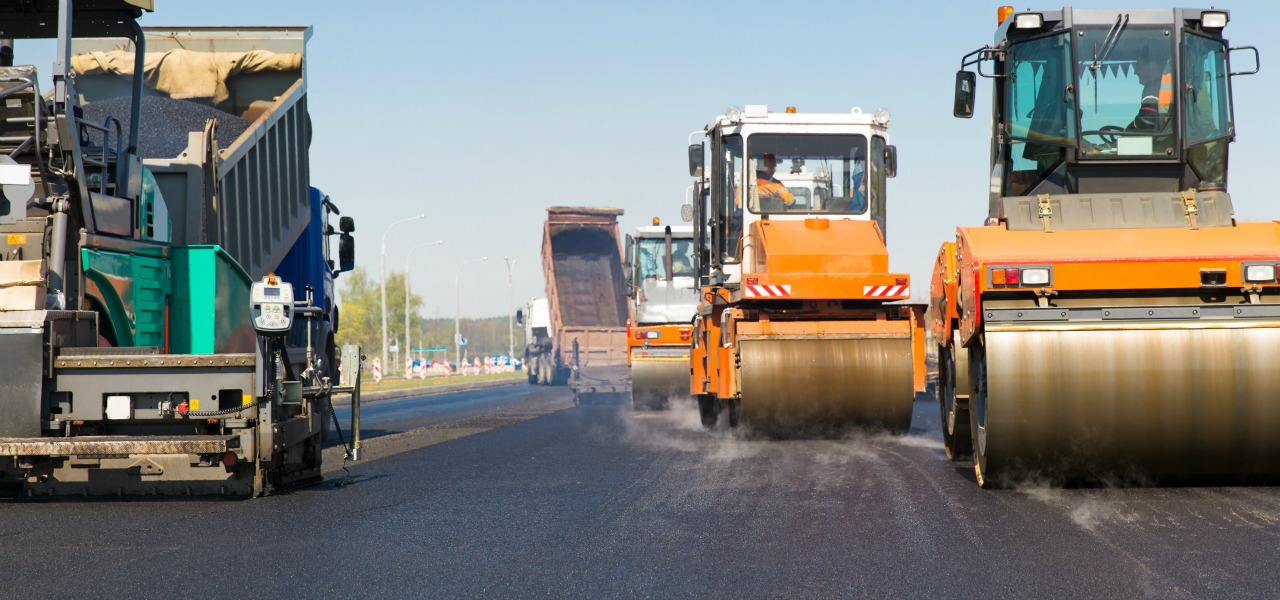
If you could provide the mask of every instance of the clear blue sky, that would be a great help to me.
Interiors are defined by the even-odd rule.
[[[357,220],[357,263],[378,273],[380,241],[390,222],[426,211],[428,219],[395,227],[388,237],[388,270],[405,268],[404,254],[412,245],[441,238],[446,244],[417,250],[411,273],[412,289],[426,298],[425,317],[453,317],[455,277],[463,260],[488,255],[489,261],[469,264],[460,274],[463,317],[506,315],[508,306],[506,256],[514,258],[515,304],[545,293],[540,263],[541,224],[548,204],[623,207],[623,230],[646,224],[654,215],[675,224],[688,178],[686,137],[731,105],[760,104],[818,112],[889,108],[891,141],[899,148],[899,177],[890,181],[888,237],[892,269],[911,273],[916,300],[926,299],[931,266],[940,242],[954,237],[955,226],[979,224],[986,216],[989,90],[982,87],[974,120],[951,117],[953,77],[962,55],[992,41],[998,2],[612,2],[388,1],[361,3],[291,0],[156,1],[157,11],[142,18],[143,25],[310,25],[315,28],[308,48],[309,96],[313,123],[312,180]],[[1233,14],[1225,33],[1234,45],[1256,45],[1262,54],[1262,73],[1234,79],[1238,139],[1232,148],[1229,185],[1240,220],[1280,219],[1274,147],[1280,136],[1280,119],[1270,112],[1280,97],[1280,48],[1272,42],[1280,25],[1280,4],[1273,0],[1224,4]],[[1161,7],[1166,2],[1077,2],[1076,7]]]

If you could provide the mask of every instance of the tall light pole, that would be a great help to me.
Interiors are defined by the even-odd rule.
[[[405,344],[405,352],[406,357],[410,357],[410,318],[409,314],[410,298],[409,267],[412,254],[415,250],[425,247],[443,244],[444,240],[436,240],[436,241],[420,244],[411,248],[406,255],[406,259],[404,272],[405,286],[405,333],[406,337]]]
[[[381,360],[382,368],[390,372],[390,366],[387,362],[388,343],[387,338],[386,282],[386,241],[387,235],[394,226],[411,221],[425,218],[427,214],[423,213],[394,222],[387,227],[381,241],[381,331],[382,335],[381,342]]]
[[[454,338],[455,352],[455,368],[460,368],[460,344],[461,340],[459,327],[460,317],[459,285],[460,275],[462,268],[469,263],[487,260],[488,256],[470,259],[463,261],[458,267],[455,278],[455,334]]]
[[[513,321],[513,317],[514,309],[513,304],[512,271],[515,260],[505,256],[504,259],[507,263],[508,271],[509,297],[509,347],[508,360],[509,364],[513,364],[514,352]]]

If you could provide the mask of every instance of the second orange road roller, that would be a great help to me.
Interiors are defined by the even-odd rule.
[[[701,132],[707,142],[690,145],[690,171],[697,179],[694,205],[700,298],[693,324],[690,393],[698,399],[703,426],[713,427],[725,412],[731,426],[749,425],[752,431],[790,437],[839,433],[851,427],[905,432],[910,425],[914,395],[924,387],[924,307],[906,304],[911,294],[909,275],[890,271],[885,239],[887,179],[896,173],[896,150],[887,140],[888,111],[812,114],[771,111],[760,104],[732,107]]]
[[[955,116],[972,116],[977,74],[993,81],[990,207],[984,226],[960,227],[939,253],[931,290],[933,335],[939,347],[939,395],[948,456],[973,460],[977,481],[985,488],[1029,480],[1067,483],[1269,478],[1280,472],[1280,371],[1272,362],[1280,353],[1280,224],[1236,222],[1227,188],[1228,147],[1236,132],[1231,103],[1232,77],[1256,71],[1256,49],[1230,47],[1222,33],[1230,14],[1220,9],[1051,10],[1018,12],[1002,8],[994,43],[966,56],[956,80]]]

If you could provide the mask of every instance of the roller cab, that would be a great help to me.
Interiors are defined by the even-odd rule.
[[[896,171],[896,150],[887,143],[888,112],[835,114],[774,113],[759,105],[740,110],[733,107],[705,130],[711,163],[700,162],[707,147],[700,143],[691,148],[691,172],[700,175],[694,221],[710,225],[698,242],[700,302],[694,319],[690,390],[698,399],[704,425],[713,427],[724,410],[732,427],[743,422],[754,431],[783,436],[823,435],[860,427],[905,431],[909,427],[914,393],[923,387],[923,307],[902,303],[911,296],[909,276],[890,271],[884,233],[886,214],[885,181]]]
[[[1230,47],[1221,35],[1230,15],[1219,9],[1064,10],[1003,12],[996,43],[967,55],[957,79],[956,115],[971,116],[976,74],[993,80],[992,183],[985,226],[958,228],[955,242],[942,246],[932,283],[933,333],[939,344],[939,400],[946,424],[969,423],[969,440],[954,426],[944,436],[951,458],[972,454],[978,483],[989,488],[1024,480],[1121,482],[1247,480],[1280,475],[1278,378],[1265,359],[1280,349],[1280,296],[1275,273],[1280,262],[1280,225],[1236,222],[1227,185],[1227,154],[1236,129],[1231,110],[1231,77],[1256,71],[1256,49]]]

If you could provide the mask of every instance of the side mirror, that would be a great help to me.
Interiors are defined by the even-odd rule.
[[[897,163],[896,146],[892,145],[885,146],[884,154],[885,176],[891,178],[896,176],[897,172]]]
[[[339,249],[338,254],[339,272],[344,272],[351,271],[354,267],[354,238],[348,233],[343,233],[339,239]],[[344,220],[350,217],[343,217]]]
[[[516,323],[522,326],[524,325],[524,315],[522,309],[517,309],[515,315],[515,319]]]
[[[691,144],[688,149],[689,176],[701,178],[704,164],[704,148],[703,144]]]
[[[1230,59],[1230,54],[1236,51],[1250,51],[1253,55],[1253,68],[1239,71],[1231,71],[1228,76],[1243,75],[1249,75],[1258,73],[1260,69],[1260,56],[1256,47],[1250,46],[1241,46],[1239,47],[1233,47],[1228,49],[1228,64],[1231,64]]]
[[[976,80],[976,74],[965,70],[959,70],[956,75],[954,100],[953,115],[959,118],[971,118],[973,114]]]
[[[693,221],[693,206],[690,204],[683,204],[680,210],[680,214],[682,221],[688,223]]]
[[[345,216],[340,218],[339,228],[342,233],[347,234],[354,232],[355,229],[354,220],[351,216]]]
[[[632,235],[628,234],[625,238],[624,278],[625,282],[625,294],[629,296],[634,293],[634,276],[636,239]]]

